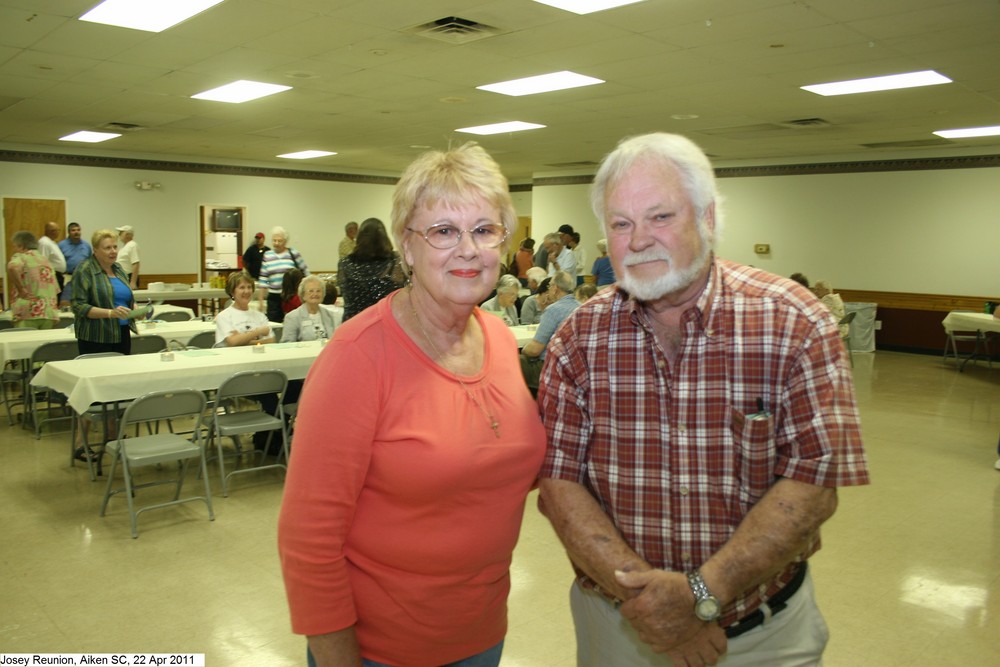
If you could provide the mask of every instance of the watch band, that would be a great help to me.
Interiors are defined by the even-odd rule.
[[[700,571],[696,570],[687,574],[688,583],[695,598],[694,612],[699,619],[709,622],[717,620],[721,614],[721,604],[718,599],[712,594],[705,583]]]

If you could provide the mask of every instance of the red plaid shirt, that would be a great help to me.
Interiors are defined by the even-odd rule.
[[[642,306],[617,289],[603,292],[576,310],[550,341],[538,397],[550,444],[540,476],[577,482],[589,489],[632,548],[652,566],[681,573],[695,570],[727,541],[753,505],[762,498],[779,476],[826,487],[868,484],[867,462],[863,449],[850,369],[834,318],[821,302],[800,286],[766,272],[716,259],[707,285],[698,302],[681,316],[682,340],[673,368],[657,343]],[[793,575],[797,564],[792,564],[770,582],[747,591],[723,610],[723,627],[737,621],[779,590]],[[818,537],[799,558],[804,560],[819,547]],[[759,402],[768,415],[756,418]]]

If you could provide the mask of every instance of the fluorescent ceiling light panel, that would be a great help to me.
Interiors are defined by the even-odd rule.
[[[535,0],[536,2],[581,15],[593,13],[639,2],[644,0]]]
[[[106,0],[81,16],[80,20],[152,32],[161,32],[223,1],[224,0]]]
[[[264,97],[291,89],[291,86],[264,83],[246,80],[240,80],[190,96],[193,98],[231,103],[240,103]]]
[[[950,83],[950,79],[932,70],[901,74],[806,86],[800,87],[804,90],[825,96],[830,96],[927,86]]]
[[[455,131],[480,135],[488,135],[506,133],[542,128],[547,127],[544,125],[536,124],[519,121],[510,121],[501,123],[463,128],[460,128]]]
[[[60,141],[73,141],[91,143],[98,143],[122,136],[118,133],[113,133],[86,131],[80,131],[75,133],[61,137]]]
[[[953,139],[962,138],[969,138],[989,136],[1000,136],[1000,126],[989,126],[985,127],[957,129],[936,131],[932,134],[945,138]]]
[[[333,155],[338,154],[334,152],[315,150],[305,150],[303,151],[295,152],[278,155],[276,156],[280,158],[297,159],[308,159]]]
[[[480,86],[476,89],[512,96],[521,96],[567,89],[605,83],[603,80],[569,71],[556,72]]]

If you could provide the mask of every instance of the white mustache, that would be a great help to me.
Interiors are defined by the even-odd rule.
[[[672,258],[667,251],[660,249],[652,249],[636,253],[632,253],[623,260],[623,266],[630,266],[653,261],[663,260],[672,263]]]

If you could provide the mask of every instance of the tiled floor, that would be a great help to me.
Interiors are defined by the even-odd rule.
[[[238,477],[229,498],[215,497],[216,522],[208,522],[203,504],[150,512],[140,517],[140,539],[131,540],[123,499],[113,499],[109,517],[97,517],[103,483],[91,483],[82,467],[68,468],[66,435],[48,435],[37,441],[18,428],[0,425],[0,507],[3,511],[0,558],[0,652],[204,652],[210,667],[303,665],[304,641],[290,634],[274,542],[281,483],[274,473]],[[824,528],[824,548],[814,559],[813,577],[832,635],[825,662],[828,667],[953,665],[976,666],[1000,665],[1000,473],[993,468],[1000,417],[1000,368],[971,367],[961,375],[935,357],[882,353],[856,355],[855,375],[874,483],[869,487],[842,490],[839,512]],[[570,571],[560,546],[531,498],[514,563],[510,623],[503,667],[553,667],[574,665],[573,635],[566,602]]]

